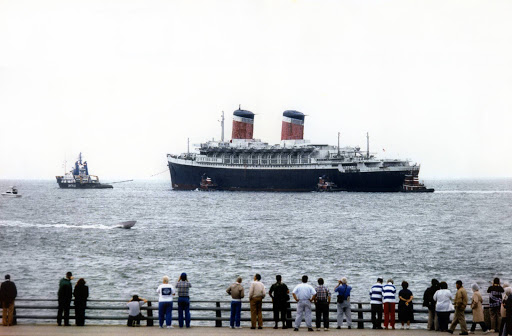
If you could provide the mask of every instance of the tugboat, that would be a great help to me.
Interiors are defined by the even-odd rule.
[[[19,192],[15,186],[12,186],[5,192],[1,194],[2,196],[11,197],[22,197],[22,195],[17,193]]]
[[[218,185],[214,183],[213,182],[211,178],[206,176],[206,174],[203,174],[202,177],[200,185],[200,190],[207,191],[216,190],[218,189]]]
[[[337,185],[329,180],[327,176],[323,175],[325,176],[320,177],[318,182],[316,191],[319,192],[328,192],[341,191],[341,189],[337,187]]]
[[[412,170],[407,174],[405,176],[403,186],[401,191],[404,192],[434,192],[434,188],[429,188],[425,187],[425,185],[419,182],[418,173],[418,171],[414,171]]]
[[[87,162],[85,160],[82,164],[82,155],[80,152],[78,159],[75,163],[74,169],[67,173],[63,176],[56,176],[57,182],[60,188],[83,189],[96,189],[113,188],[113,185],[100,183],[98,176],[94,175],[89,175],[88,170]]]

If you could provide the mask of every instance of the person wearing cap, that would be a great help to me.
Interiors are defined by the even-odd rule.
[[[382,329],[382,318],[383,308],[382,301],[383,279],[378,277],[376,284],[371,287],[370,293],[371,315],[372,325],[373,323],[373,329]]]
[[[352,287],[347,284],[347,278],[343,276],[338,282],[338,286],[334,290],[337,294],[337,329],[340,329],[343,324],[343,315],[344,315],[348,325],[348,329],[351,329],[352,321],[351,317],[350,294]]]
[[[64,320],[64,326],[70,326],[69,321],[69,314],[70,306],[72,298],[72,286],[71,281],[73,277],[71,272],[67,272],[65,277],[61,279],[59,283],[58,298],[58,305],[57,322],[60,327],[63,318]]]
[[[187,274],[183,272],[180,276],[178,281],[176,285],[176,289],[178,296],[178,315],[179,327],[183,329],[184,321],[185,319],[185,324],[187,328],[190,328],[190,319],[191,321],[190,312],[190,306],[189,289],[191,286],[190,282],[187,279]]]
[[[141,313],[140,307],[141,308],[148,301],[145,299],[141,298],[140,299],[138,295],[133,295],[132,299],[127,303],[127,306],[129,310],[129,314],[127,324],[127,326],[135,327],[136,326],[140,326],[140,320],[145,318],[144,317]]]
[[[462,284],[462,280],[457,280],[456,283],[457,292],[455,296],[454,303],[455,311],[453,320],[448,331],[449,333],[453,333],[458,323],[460,323],[461,329],[461,333],[458,335],[468,335],[468,332],[465,318],[464,311],[468,303],[468,298],[467,293],[465,289]]]
[[[13,324],[14,303],[17,295],[17,289],[15,284],[10,279],[10,275],[6,274],[5,277],[5,281],[1,283],[0,290],[0,298],[2,309],[2,322],[4,326],[12,326]]]

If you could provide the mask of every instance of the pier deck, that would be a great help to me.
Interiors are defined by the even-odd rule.
[[[293,332],[293,328],[284,330],[280,329],[275,330],[270,327],[264,327],[263,330],[251,330],[248,326],[241,329],[231,329],[227,327],[220,328],[212,327],[193,327],[188,329],[175,327],[172,329],[161,329],[157,327],[137,327],[135,328],[123,326],[97,325],[87,325],[83,327],[70,326],[68,327],[38,324],[39,325],[20,325],[9,327],[0,326],[0,334],[4,336],[17,335],[15,336],[54,335],[74,335],[94,336],[98,335],[109,336],[120,335],[124,336],[137,335],[232,335],[240,336],[269,335],[294,335],[309,334],[304,326],[297,332]],[[315,335],[322,333],[326,335],[375,336],[381,335],[390,336],[421,336],[445,334],[422,329],[400,330],[388,330],[354,329],[350,330],[344,329],[339,330],[331,328],[329,331],[320,330],[315,332],[310,334]],[[458,329],[453,333],[456,335],[460,332]],[[483,334],[478,329],[477,334]]]

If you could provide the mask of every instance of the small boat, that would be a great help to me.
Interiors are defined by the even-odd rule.
[[[404,183],[401,191],[404,192],[434,192],[434,188],[427,188],[424,184],[419,182],[418,173],[418,171],[412,171],[405,175]]]
[[[118,228],[129,229],[135,225],[136,221],[126,221],[124,222],[119,223],[114,227]]]
[[[218,185],[217,184],[213,182],[211,178],[206,176],[206,174],[203,174],[200,185],[200,190],[207,191],[213,190],[217,190],[218,189]]]
[[[1,194],[2,196],[11,197],[22,197],[22,195],[18,193],[18,191],[16,187],[14,186],[12,186],[5,192]]]
[[[337,185],[329,180],[325,175],[321,177],[320,176],[317,185],[316,191],[319,192],[328,192],[341,191],[341,189],[337,187]]]

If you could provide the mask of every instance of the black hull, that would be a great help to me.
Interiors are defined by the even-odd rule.
[[[402,191],[406,171],[341,172],[336,167],[331,169],[255,169],[233,168],[221,168],[217,167],[190,165],[168,162],[173,190],[192,190],[199,189],[203,174],[207,176],[218,186],[216,190],[245,191],[284,191],[303,192],[316,191],[319,177],[324,176],[337,185],[337,191],[374,192],[398,192]]]

